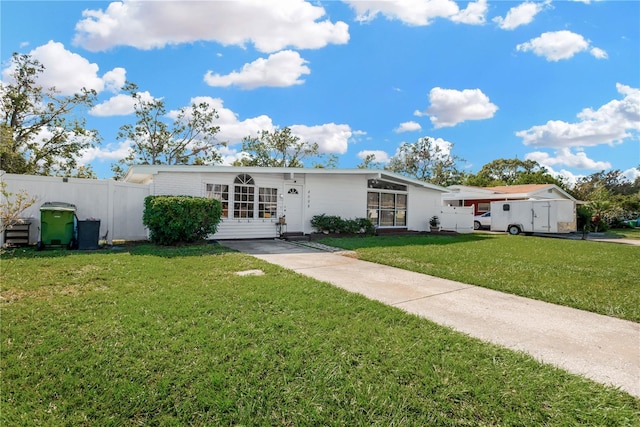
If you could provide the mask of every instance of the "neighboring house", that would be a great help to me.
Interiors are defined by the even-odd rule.
[[[277,237],[281,232],[309,234],[314,232],[310,222],[313,216],[323,214],[339,216],[346,219],[367,217],[381,230],[405,230],[424,231],[429,230],[428,218],[441,212],[442,194],[448,192],[446,188],[409,178],[388,171],[365,169],[283,168],[177,165],[138,165],[130,168],[125,177],[124,182],[149,185],[151,195],[185,195],[214,198],[222,202],[223,219],[214,238],[223,239],[262,238]],[[280,225],[280,218],[284,218],[285,226]]]
[[[444,193],[442,197],[444,205],[455,206],[474,206],[475,211],[475,215],[480,215],[486,212],[490,211],[490,203],[494,201],[523,200],[563,199],[576,201],[572,196],[556,185],[552,184],[527,184],[525,185],[518,185],[491,187],[478,187],[455,185],[448,187],[449,193]]]

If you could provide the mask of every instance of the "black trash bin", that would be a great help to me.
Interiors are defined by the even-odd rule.
[[[99,248],[99,240],[100,220],[77,220],[78,250],[93,250]]]

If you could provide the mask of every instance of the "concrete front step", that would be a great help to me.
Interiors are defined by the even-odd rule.
[[[282,237],[284,240],[291,241],[309,241],[310,239],[308,235],[304,235],[303,233],[284,233]]]

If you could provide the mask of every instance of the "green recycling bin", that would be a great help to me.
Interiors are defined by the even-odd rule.
[[[76,245],[76,206],[72,204],[63,202],[46,202],[40,207],[41,217],[41,221],[40,240],[37,247],[42,248],[46,246],[65,246],[70,249],[74,249]]]

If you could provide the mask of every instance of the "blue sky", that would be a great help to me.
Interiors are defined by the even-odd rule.
[[[458,166],[473,173],[495,158],[532,159],[571,181],[601,170],[620,169],[631,179],[640,175],[635,169],[640,163],[640,1],[546,1],[542,2],[422,0],[366,1],[239,0],[231,1],[68,1],[5,1],[0,2],[2,79],[6,82],[12,52],[29,53],[47,67],[41,83],[69,94],[83,86],[99,92],[99,104],[86,114],[88,127],[97,129],[104,140],[98,148],[83,153],[82,162],[91,164],[100,178],[111,178],[110,164],[125,156],[129,142],[116,140],[118,127],[135,122],[131,100],[120,89],[125,80],[134,82],[145,96],[163,98],[169,111],[188,106],[195,100],[206,100],[220,112],[218,140],[229,142],[222,154],[227,164],[239,156],[242,137],[287,126],[299,137],[319,144],[322,152],[337,154],[340,168],[356,167],[371,152],[384,165],[402,143],[431,136],[442,148],[465,160]]]

